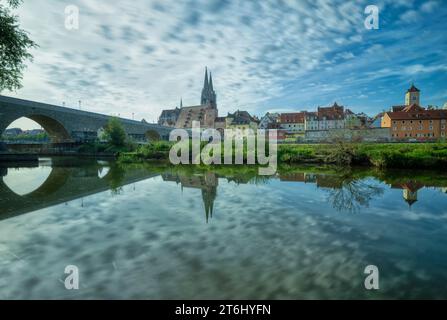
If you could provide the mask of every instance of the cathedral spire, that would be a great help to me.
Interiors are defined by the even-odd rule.
[[[208,80],[208,71],[206,66],[205,73],[204,85],[203,89],[204,91],[208,90],[209,85]]]
[[[213,87],[213,83],[211,71],[209,77],[210,78],[209,83],[210,91],[212,92],[214,91]]]
[[[206,67],[205,71],[205,75],[204,86],[202,90],[201,101],[201,105],[208,105],[212,107],[213,108],[217,109],[216,96],[213,86],[213,82],[211,72],[208,72],[208,68]]]

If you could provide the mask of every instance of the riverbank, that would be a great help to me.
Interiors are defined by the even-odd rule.
[[[447,143],[429,143],[425,144],[403,143],[372,144],[364,143],[347,143],[342,142],[331,144],[284,144],[278,145],[278,165],[303,164],[328,164],[344,166],[372,166],[380,168],[437,169],[447,168]],[[165,162],[169,162],[169,150],[173,144],[166,142],[158,142],[153,144],[141,147],[135,151],[121,153],[118,158],[120,162],[127,163],[133,163],[157,161]],[[246,150],[244,150],[244,161],[246,158]]]
[[[32,154],[8,153],[10,152],[0,152],[0,163],[16,163],[14,162],[23,163],[29,163],[27,162],[37,163],[38,161],[38,155]]]

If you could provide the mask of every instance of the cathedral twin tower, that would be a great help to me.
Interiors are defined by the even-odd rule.
[[[206,67],[205,73],[204,86],[202,90],[201,99],[201,105],[209,105],[217,110],[216,94],[213,87],[213,82],[211,72],[210,72],[208,77],[208,70]]]

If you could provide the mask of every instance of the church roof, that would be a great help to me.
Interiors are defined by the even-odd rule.
[[[410,88],[409,88],[407,92],[420,92],[420,90],[413,85],[415,84],[412,84]]]

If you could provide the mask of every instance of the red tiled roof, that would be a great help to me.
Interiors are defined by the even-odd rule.
[[[334,105],[330,107],[318,107],[318,116],[320,120],[324,118],[326,118],[326,120],[340,120],[344,118],[344,107],[340,106],[336,103],[334,103]]]
[[[305,116],[305,112],[300,112],[296,113],[284,113],[280,115],[280,122],[283,123],[304,123]]]
[[[407,111],[387,112],[386,114],[393,120],[424,120],[447,119],[447,111],[445,110],[428,110],[421,108],[421,110],[417,111],[411,111],[405,112]]]
[[[400,105],[396,106],[392,106],[392,109],[391,107],[392,112],[396,112],[401,111],[408,105]]]
[[[420,106],[416,104],[411,104],[413,105],[409,105],[405,107],[402,111],[407,112],[419,112],[425,110],[425,109]]]

